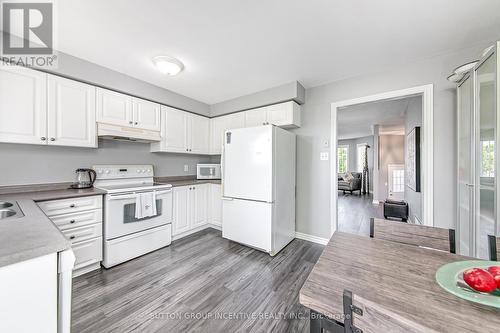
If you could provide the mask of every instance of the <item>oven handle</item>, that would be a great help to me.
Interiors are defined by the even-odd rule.
[[[144,191],[130,192],[123,194],[110,194],[107,196],[107,200],[115,200],[132,199],[136,198],[138,194],[142,193],[155,192],[155,193],[157,197],[168,193],[172,192],[172,188],[164,190],[158,191]]]

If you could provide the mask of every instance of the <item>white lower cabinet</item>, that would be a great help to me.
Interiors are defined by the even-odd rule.
[[[176,187],[173,190],[173,212],[174,216],[172,224],[172,233],[174,238],[179,238],[190,233],[198,230],[208,223],[208,184],[200,184],[194,185]]]
[[[5,266],[0,268],[0,293],[1,297],[0,306],[0,332],[28,332],[51,333],[58,332],[58,261],[57,252],[47,255]]]
[[[221,227],[222,225],[222,186],[219,184],[209,184],[209,223],[216,226]]]
[[[75,255],[76,259],[73,275],[75,277],[100,267],[103,255],[102,249],[103,245],[102,238],[102,223],[103,219],[102,210],[102,195],[46,201],[38,203],[40,208],[72,243],[72,249]]]

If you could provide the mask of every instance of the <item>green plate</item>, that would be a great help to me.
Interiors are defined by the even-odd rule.
[[[445,264],[438,269],[436,273],[436,281],[445,290],[461,298],[474,302],[493,307],[500,308],[500,290],[498,289],[491,293],[485,293],[477,292],[471,289],[469,289],[463,280],[462,275],[465,270],[472,268],[481,268],[485,269],[491,266],[500,266],[500,261],[489,261],[475,260],[473,261],[461,261]]]

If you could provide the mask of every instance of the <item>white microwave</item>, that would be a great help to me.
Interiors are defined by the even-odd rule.
[[[221,179],[221,168],[220,164],[197,164],[197,179]]]

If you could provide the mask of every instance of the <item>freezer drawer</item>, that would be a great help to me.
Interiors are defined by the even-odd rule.
[[[269,252],[271,252],[272,226],[272,220],[273,204],[262,202],[223,198],[223,218],[222,233],[223,237],[234,241],[243,244]]]

